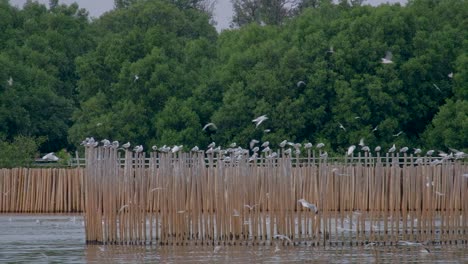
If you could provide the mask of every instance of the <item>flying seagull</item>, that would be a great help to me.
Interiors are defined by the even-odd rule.
[[[54,152],[50,152],[52,153],[49,153],[42,157],[43,160],[52,161],[58,161],[59,159],[58,157],[54,155]]]
[[[261,115],[263,116],[260,116],[252,120],[252,123],[253,121],[256,125],[256,128],[264,121],[268,119],[269,118],[265,115]]]
[[[7,81],[9,86],[12,86],[13,84],[13,78],[10,76],[9,80]]]
[[[438,91],[442,93],[441,89],[434,83],[433,84],[433,85]]]
[[[354,151],[356,147],[355,145],[351,145],[348,149],[347,152],[347,156],[350,156]]]
[[[390,64],[394,62],[391,60],[393,56],[391,52],[389,51],[387,51],[386,54],[387,55],[383,58],[381,58],[381,63],[386,64]]]
[[[345,127],[339,122],[338,121],[339,127],[339,128],[344,129],[342,130],[346,131]]]
[[[217,126],[213,123],[209,123],[205,125],[202,130],[204,131],[209,127],[211,126],[213,129],[217,130]]]
[[[298,201],[303,207],[308,208],[312,210],[317,214],[318,212],[318,208],[316,207],[317,206],[308,202],[304,199],[299,199]]]
[[[307,84],[303,81],[298,81],[300,82],[297,82],[296,86],[299,87],[303,85],[305,86]]]

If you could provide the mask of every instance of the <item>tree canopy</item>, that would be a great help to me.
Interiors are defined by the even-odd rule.
[[[297,2],[293,7],[278,1],[276,10],[264,9],[266,1],[236,1],[241,11],[236,13],[233,21],[239,28],[217,32],[211,22],[211,14],[202,8],[207,1],[141,0],[115,1],[115,9],[94,20],[90,20],[86,11],[75,4],[63,6],[52,0],[49,7],[28,1],[21,10],[2,0],[0,4],[0,124],[0,139],[12,142],[19,136],[45,139],[39,150],[46,152],[64,148],[73,149],[86,137],[104,138],[146,145],[179,144],[204,147],[212,141],[225,146],[234,141],[245,147],[252,138],[276,144],[285,139],[297,142],[326,142],[329,148],[341,152],[364,137],[367,144],[387,147],[394,144],[428,148],[450,148],[468,149],[467,127],[468,73],[468,1],[451,0],[443,1],[411,0],[405,6],[384,4],[376,7],[367,5],[362,1],[340,1],[336,4],[327,0]],[[269,118],[256,129],[251,119],[265,114]],[[214,122],[218,128],[202,129],[208,122]],[[384,57],[392,63],[382,63]]]

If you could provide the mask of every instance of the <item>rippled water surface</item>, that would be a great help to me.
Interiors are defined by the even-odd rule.
[[[468,248],[467,244],[457,245],[442,245],[428,246],[430,253],[421,252],[420,247],[398,246],[387,246],[367,247],[361,246],[313,247],[304,245],[296,246],[283,246],[279,244],[274,244],[270,246],[137,246],[113,246],[85,245],[83,219],[80,215],[13,215],[1,214],[0,219],[0,263],[150,263],[238,263],[298,263],[302,262],[331,263],[447,263],[468,263]]]

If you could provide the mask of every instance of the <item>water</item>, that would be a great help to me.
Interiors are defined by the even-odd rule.
[[[85,245],[83,217],[79,215],[14,215],[2,214],[0,218],[0,263],[146,263],[247,263],[299,263],[303,262],[330,263],[441,263],[468,263],[468,245],[435,245],[427,246],[431,253],[421,253],[419,247],[399,246],[385,246],[369,247],[359,246],[313,247],[304,245],[296,246],[269,245],[265,246],[132,246],[121,246]]]

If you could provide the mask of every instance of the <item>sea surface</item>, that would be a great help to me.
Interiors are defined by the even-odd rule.
[[[428,252],[417,246],[313,246],[307,245],[287,246],[277,243],[265,246],[169,246],[87,245],[85,239],[83,219],[82,215],[26,215],[0,214],[0,263],[468,263],[468,244],[448,245],[427,245]]]

